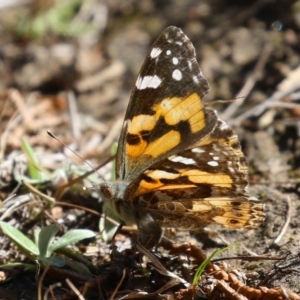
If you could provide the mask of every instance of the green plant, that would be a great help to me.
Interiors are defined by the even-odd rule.
[[[82,4],[84,0],[73,0],[71,1],[59,1],[51,7],[38,10],[35,16],[32,17],[28,15],[21,17],[17,26],[17,33],[21,36],[29,37],[34,38],[41,38],[49,33],[64,37],[72,37],[77,36],[90,28],[87,24],[74,19],[79,8]]]
[[[119,227],[116,223],[118,223],[121,221],[111,210],[109,203],[105,202],[103,204],[103,210],[105,213],[105,217],[100,219],[99,224],[99,230],[102,234],[102,239],[105,241],[109,241],[112,239]],[[112,165],[111,172],[111,179],[112,181],[116,180],[116,175],[114,171],[115,169],[115,165],[116,163],[114,158]],[[111,154],[112,156],[116,155],[118,145],[116,144],[118,143],[114,143],[111,147]],[[113,220],[116,222],[107,222],[107,219]]]
[[[21,147],[27,159],[27,165],[28,169],[29,177],[23,176],[17,176],[16,179],[20,182],[21,180],[25,180],[30,183],[32,184],[46,182],[44,181],[50,180],[50,176],[46,170],[41,168],[39,165],[38,159],[34,151],[34,150],[25,138],[23,138],[21,142]]]
[[[28,257],[33,261],[38,260],[41,264],[46,265],[50,265],[54,266],[61,267],[66,263],[66,259],[58,256],[54,257],[53,254],[56,250],[64,248],[79,241],[87,238],[91,238],[95,237],[95,233],[89,230],[81,229],[74,229],[67,232],[62,236],[54,241],[55,236],[59,230],[58,226],[54,224],[47,226],[40,230],[36,230],[34,233],[34,241],[25,236],[22,232],[5,222],[0,222],[0,226],[4,234],[8,236],[26,255]]]
[[[235,243],[233,244],[228,246],[224,248],[216,250],[208,257],[205,259],[197,269],[197,270],[194,276],[192,285],[195,286],[197,285],[200,279],[200,278],[204,272],[206,267],[211,260],[212,258],[233,247],[236,246],[237,243]]]

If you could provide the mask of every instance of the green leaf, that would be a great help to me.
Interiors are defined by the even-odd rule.
[[[24,181],[25,181],[32,185],[37,185],[41,183],[43,179],[44,181],[48,180],[43,174],[43,178],[42,180],[40,179],[34,179],[24,175],[19,174],[21,175],[15,175],[15,180],[19,183],[23,182]]]
[[[39,227],[38,229],[34,230],[34,234],[33,239],[34,237],[34,242],[37,246],[38,245],[39,235],[39,234],[41,230]]]
[[[22,138],[21,145],[23,151],[28,159],[28,161],[27,163],[30,176],[33,179],[40,179],[40,172],[36,167],[36,166],[38,163],[38,161],[33,149],[26,139],[24,138]]]
[[[73,261],[69,259],[66,260],[66,265],[72,269],[73,270],[80,274],[86,275],[87,276],[92,277],[92,274],[85,264],[84,264],[80,262]]]
[[[5,234],[12,240],[22,249],[37,256],[39,255],[39,250],[37,246],[28,238],[20,231],[9,224],[5,222],[0,222],[0,227],[1,227],[4,234]]]
[[[1,265],[1,270],[9,270],[9,273],[12,274],[16,271],[14,270],[20,270],[20,269],[25,272],[28,271],[35,271],[36,269],[36,264],[28,264],[17,262],[13,263],[10,263]]]
[[[52,265],[50,266],[61,268],[65,266],[66,264],[66,258],[58,256],[57,256],[49,258],[50,257],[44,257],[40,258],[40,260],[45,266]]]
[[[91,238],[95,237],[96,235],[93,231],[89,230],[81,229],[73,229],[75,230],[71,230],[66,233],[56,241],[49,247],[49,251],[52,253],[58,249],[63,248],[67,246],[75,243],[79,241],[84,239]]]
[[[21,146],[23,151],[27,158],[27,163],[30,177],[34,180],[37,180],[38,182],[42,182],[47,180],[48,179],[46,175],[42,172],[41,171],[38,166],[39,163],[34,151],[34,150],[24,137],[23,139],[22,137]]]
[[[40,257],[50,257],[52,253],[52,252],[49,246],[52,242],[55,236],[59,230],[59,228],[56,224],[52,224],[52,225],[47,226],[44,228],[39,232],[37,244],[39,249]]]

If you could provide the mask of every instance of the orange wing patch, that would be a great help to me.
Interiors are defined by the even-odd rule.
[[[193,94],[185,98],[176,97],[163,99],[160,103],[154,105],[152,109],[156,114],[150,115],[142,114],[134,117],[128,121],[128,137],[126,145],[126,149],[129,160],[139,157],[143,155],[153,157],[158,157],[168,152],[175,147],[181,142],[181,133],[175,128],[179,123],[184,121],[188,121],[190,125],[190,129],[192,133],[196,133],[202,130],[206,126],[206,122],[201,97],[196,93]],[[145,139],[143,135],[149,135],[149,132],[154,131],[158,120],[162,117],[167,125],[174,126],[174,129],[148,143]]]
[[[171,181],[178,180],[179,177],[180,179],[180,174],[176,173],[172,173],[160,170],[154,170],[152,171],[146,171],[145,174],[147,179],[143,179],[139,182],[139,186],[137,190],[136,191],[135,196],[137,196],[151,192],[159,190],[174,189],[182,189],[196,187],[196,185],[192,184],[193,183],[185,184],[180,184],[173,182],[175,183],[166,184],[162,182],[164,179],[171,180]]]
[[[222,173],[216,174],[210,173],[202,171],[198,169],[194,169],[190,170],[186,170],[181,173],[182,178],[184,176],[188,177],[189,180],[194,183],[204,184],[208,184],[219,187],[225,187],[230,188],[232,185],[232,178],[227,174],[220,174]]]
[[[154,107],[157,117],[163,116],[167,125],[176,125],[183,121],[189,121],[191,128],[192,133],[198,132],[198,131],[202,130],[205,125],[205,118],[203,110],[203,104],[200,97],[197,93],[194,93],[184,99],[176,97],[171,98],[167,98],[163,100]]]
[[[179,173],[174,173],[168,172],[161,170],[149,170],[145,172],[146,179],[142,179],[139,183],[138,189],[136,190],[135,195],[136,196],[155,191],[159,190],[178,189],[196,188],[198,184],[206,184],[211,185],[216,187],[220,187],[231,188],[233,181],[229,175],[225,174],[214,174],[202,171],[198,169],[186,169],[184,170],[179,170]],[[167,180],[171,181],[168,184],[163,182]]]

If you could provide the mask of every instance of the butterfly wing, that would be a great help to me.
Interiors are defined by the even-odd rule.
[[[144,63],[137,80],[129,102],[119,143],[117,154],[116,171],[118,179],[129,181],[136,179],[145,169],[169,156],[187,148],[210,133],[217,123],[217,118],[215,113],[204,108],[202,99],[208,90],[208,85],[206,80],[203,76],[196,60],[195,49],[190,41],[178,27],[168,27],[158,38],[153,45]]]
[[[264,218],[264,206],[257,198],[250,196],[247,187],[248,183],[246,178],[248,170],[245,158],[241,150],[238,138],[224,121],[218,120],[217,126],[206,138],[201,140],[192,148],[178,153],[151,167],[140,178],[139,185],[136,191],[135,197],[139,197],[139,201],[143,202],[147,212],[151,214],[156,222],[165,227],[173,227],[192,230],[201,228],[211,223],[220,224],[226,227],[251,229],[260,225]]]
[[[203,98],[208,90],[208,85],[196,60],[194,46],[181,30],[175,27],[169,27],[158,37],[146,59],[137,80],[129,102],[119,143],[116,166],[117,179],[125,184],[115,192],[111,202],[121,219],[127,224],[138,224],[138,242],[148,248],[157,245],[161,235],[161,226],[189,229],[197,229],[211,223],[215,223],[234,228],[256,228],[264,218],[262,202],[250,196],[247,189],[247,166],[237,138],[230,127],[219,119],[215,111],[204,107]]]

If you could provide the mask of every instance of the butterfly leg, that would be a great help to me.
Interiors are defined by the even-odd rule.
[[[122,228],[125,224],[123,221],[121,221],[118,226],[118,227],[114,233],[113,237],[112,238],[112,246],[114,249],[115,245],[115,241],[116,235],[120,232]]]

